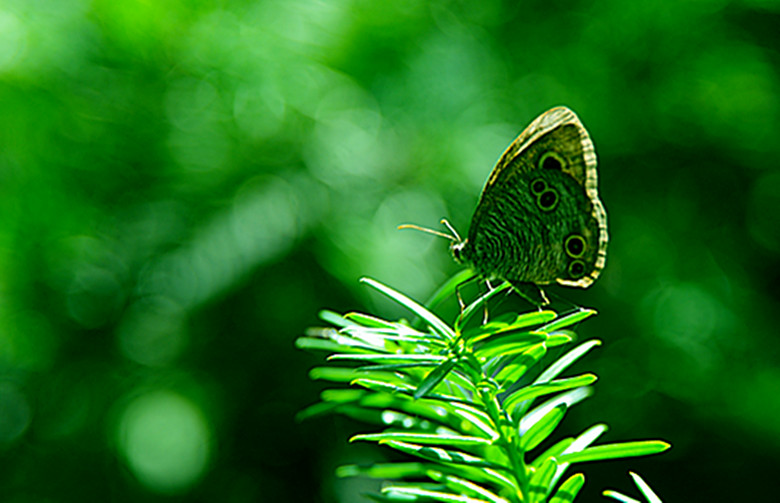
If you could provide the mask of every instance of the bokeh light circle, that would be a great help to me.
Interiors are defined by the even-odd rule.
[[[170,494],[181,493],[192,487],[201,477],[207,468],[211,452],[211,438],[209,425],[200,408],[193,402],[177,393],[167,390],[158,390],[141,395],[130,402],[121,413],[116,432],[119,452],[131,471],[142,485],[155,492]]]

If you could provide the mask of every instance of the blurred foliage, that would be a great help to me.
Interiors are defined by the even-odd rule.
[[[780,299],[780,66],[780,2],[775,0],[601,1],[456,1],[200,0],[4,0],[0,6],[0,487],[6,502],[163,500],[173,496],[195,501],[355,501],[359,488],[333,479],[334,467],[362,455],[342,443],[351,424],[333,421],[296,425],[292,415],[317,396],[305,373],[314,360],[294,350],[292,340],[315,319],[317,309],[371,309],[394,317],[393,307],[359,287],[357,277],[368,274],[414,297],[424,298],[455,269],[442,240],[394,229],[401,222],[433,226],[445,215],[464,233],[484,180],[501,152],[530,120],[553,105],[566,104],[578,113],[593,137],[600,160],[600,190],[609,214],[611,241],[606,271],[589,291],[557,290],[554,295],[601,311],[582,334],[606,341],[593,368],[602,378],[592,404],[622,438],[659,436],[676,446],[662,460],[613,463],[590,471],[583,494],[595,496],[619,471],[638,470],[669,500],[751,500],[770,493],[780,449],[780,341],[775,317]],[[690,484],[704,478],[718,485]]]

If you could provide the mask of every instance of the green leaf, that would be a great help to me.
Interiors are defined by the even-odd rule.
[[[352,360],[387,363],[413,363],[422,366],[438,365],[448,357],[438,355],[420,354],[333,354],[326,359],[331,360]]]
[[[410,369],[421,369],[433,366],[435,364],[406,363],[392,363],[388,364],[364,365],[355,368],[356,371],[364,372],[385,371],[396,371]]]
[[[569,408],[592,394],[592,388],[588,387],[580,387],[559,394],[544,402],[527,413],[523,415],[521,413],[524,408],[523,406],[516,406],[511,416],[514,423],[520,424],[524,422],[531,424],[547,413],[547,411],[559,405],[564,404]],[[527,405],[531,401],[527,401],[522,403]]]
[[[507,332],[502,330],[502,331],[492,333],[488,341],[484,342],[479,348],[481,350],[488,350],[495,346],[517,343],[527,343],[534,344],[548,340],[548,335],[546,332],[530,331],[519,331]]]
[[[365,277],[360,280],[384,294],[410,310],[424,320],[437,332],[444,337],[450,340],[454,340],[456,336],[455,332],[445,323],[434,314],[426,309],[420,304],[401,293],[370,278]]]
[[[543,310],[541,311],[534,311],[518,315],[514,322],[512,322],[506,329],[512,330],[521,329],[546,323],[556,318],[558,313],[550,310]]]
[[[550,501],[550,503],[569,503],[573,501],[583,486],[585,481],[584,475],[580,473],[577,473],[568,478],[560,487],[556,492],[554,496]]]
[[[345,327],[352,326],[356,324],[348,320],[337,313],[329,310],[321,310],[319,313],[319,318],[335,326],[340,327]]]
[[[404,393],[411,396],[415,389],[414,385],[403,383],[393,383],[382,380],[378,380],[367,378],[357,378],[351,383],[373,391],[389,393]]]
[[[504,399],[503,405],[504,409],[513,414],[515,406],[519,403],[524,401],[533,399],[541,396],[586,386],[591,384],[599,378],[593,374],[584,374],[579,376],[556,380],[542,384],[535,384],[519,388]]]
[[[634,481],[634,482],[640,491],[645,497],[649,503],[662,503],[662,500],[642,478],[639,474],[633,472],[629,472],[630,475]]]
[[[406,376],[397,372],[389,372],[362,367],[315,367],[310,370],[309,375],[312,380],[322,380],[334,382],[346,382],[350,383],[357,379],[371,379],[375,381],[382,381],[391,384],[404,385],[406,384],[411,385],[410,379]]]
[[[624,442],[608,444],[586,448],[578,452],[566,453],[560,456],[559,461],[570,463],[584,462],[633,457],[656,454],[664,451],[672,446],[666,442],[655,440],[643,441]]]
[[[414,462],[401,462],[397,463],[380,463],[369,466],[349,465],[339,466],[336,471],[336,475],[341,478],[357,476],[362,476],[380,479],[397,479],[409,477],[419,477],[425,475],[430,465],[426,463]]]
[[[559,462],[559,466],[553,481],[554,484],[563,474],[570,464],[565,462],[560,461],[561,455],[581,451],[589,446],[608,430],[607,424],[597,424],[587,429],[570,442],[562,452],[557,449],[557,443],[554,449],[548,449],[549,455],[554,456]],[[546,452],[544,455],[548,455]]]
[[[551,458],[556,458],[569,447],[574,441],[574,437],[567,437],[560,440],[546,450],[534,459],[530,464],[534,468],[538,469]]]
[[[388,433],[359,434],[352,437],[349,441],[377,441],[379,442],[391,440],[407,442],[412,442],[423,445],[460,446],[478,446],[492,445],[491,441],[484,438],[469,436],[449,435],[417,433],[395,432],[386,432]]]
[[[594,347],[600,345],[601,341],[595,339],[583,343],[579,345],[565,354],[549,367],[536,379],[534,383],[537,384],[548,382],[559,375],[571,365]]]
[[[363,354],[375,352],[374,348],[362,346],[356,346],[352,344],[346,345],[328,339],[309,337],[300,337],[296,339],[295,344],[298,349],[307,350],[325,351],[330,352],[345,352],[363,353]]]
[[[597,424],[592,426],[579,435],[572,444],[565,452],[566,453],[580,451],[587,447],[597,440],[602,435],[608,431],[608,425],[601,423],[603,424]]]
[[[436,338],[429,333],[419,334],[412,334],[406,333],[402,334],[396,333],[381,333],[375,332],[375,338],[380,338],[388,343],[408,343],[417,347],[424,348],[429,348],[430,351],[437,351],[448,348],[448,344],[446,341]],[[361,338],[367,339],[366,335],[361,334]]]
[[[551,489],[551,481],[556,472],[557,464],[555,460],[551,458],[548,458],[539,469],[536,469],[531,477],[529,485],[530,488],[529,503],[541,502],[545,500]]]
[[[386,412],[359,406],[360,401],[342,402],[325,402],[323,401],[308,407],[296,414],[296,420],[300,421],[325,414],[338,413],[362,422],[370,424],[384,425],[388,424]]]
[[[520,448],[524,451],[528,451],[534,448],[551,434],[558,425],[565,415],[566,409],[565,403],[549,410],[537,420],[531,424],[525,424],[525,422],[521,422],[520,429]]]
[[[605,490],[602,494],[606,497],[610,497],[623,503],[642,503],[641,501],[620,493],[616,491],[612,490]]]
[[[509,283],[505,282],[498,287],[494,288],[478,298],[466,307],[456,320],[455,324],[456,330],[460,330],[461,327],[465,326],[474,314],[480,311],[490,298],[512,287]]]
[[[475,384],[470,381],[467,376],[463,375],[458,370],[458,366],[454,370],[447,375],[446,383],[449,388],[458,390],[453,392],[466,397],[474,397],[477,392]]]
[[[496,374],[495,379],[501,386],[505,387],[514,383],[518,380],[532,367],[546,355],[547,349],[545,345],[541,343],[532,346],[516,358],[516,361],[506,365]]]
[[[596,310],[580,308],[579,310],[569,315],[557,319],[543,326],[538,330],[543,330],[548,332],[552,332],[575,324],[598,313]]]
[[[361,378],[353,380],[354,384],[379,393],[396,397],[400,397],[406,400],[419,402],[434,412],[444,408],[448,405],[464,403],[467,399],[451,395],[447,395],[440,393],[432,393],[422,398],[418,399],[414,398],[414,392],[416,388],[412,385],[406,384],[394,384],[381,381],[376,381],[372,379],[363,379]]]
[[[389,463],[373,471],[352,466],[341,469],[339,476],[360,475],[399,479],[427,477],[434,481],[392,485],[375,497],[381,501],[464,501],[505,503],[504,495],[520,495],[504,446],[495,442],[501,435],[481,398],[501,391],[520,379],[556,345],[568,344],[577,337],[568,328],[595,314],[593,310],[583,309],[560,318],[551,310],[499,317],[459,336],[460,328],[482,308],[491,297],[510,286],[506,283],[473,301],[456,320],[455,330],[412,299],[370,278],[361,280],[410,310],[426,323],[433,335],[417,331],[404,322],[393,322],[356,311],[343,316],[324,310],[321,317],[341,330],[323,329],[296,340],[298,347],[330,350],[333,354],[328,359],[356,361],[358,368],[324,366],[311,370],[311,378],[350,383],[365,388],[361,390],[325,390],[322,395],[322,403],[304,410],[302,417],[335,410],[389,428],[382,432],[355,435],[350,441],[374,441],[428,462],[416,463]],[[571,365],[601,342],[593,340],[577,345],[543,371],[533,383],[503,396],[500,409],[508,411],[520,435],[515,446],[524,452],[534,449],[553,434],[569,407],[590,395],[595,374],[558,378]],[[629,457],[658,453],[669,448],[669,444],[659,441],[629,442],[591,446],[607,428],[599,424],[575,438],[561,439],[528,464],[528,480],[521,485],[530,491],[521,495],[530,503],[572,501],[585,482],[581,473],[570,477],[554,492],[570,463]],[[555,396],[525,414],[537,398],[551,395]],[[457,339],[459,346],[448,347]]]
[[[362,353],[371,352],[386,353],[388,352],[383,346],[377,345],[377,342],[384,344],[384,341],[375,337],[376,341],[367,342],[366,340],[357,339],[349,334],[342,333],[333,329],[319,329],[316,336],[310,335],[296,339],[296,347],[303,349],[322,349],[354,353]],[[321,341],[325,341],[324,345]],[[332,346],[336,344],[339,346]]]
[[[456,364],[456,358],[450,358],[431,370],[422,381],[415,391],[413,395],[415,399],[421,398],[437,386],[440,382],[444,380]]]
[[[447,428],[461,434],[479,436],[481,431],[472,425],[463,421],[455,412],[455,403],[440,402],[428,399],[415,400],[411,397],[403,394],[368,393],[358,402],[361,407],[379,409],[383,411],[397,411],[432,422],[440,428]]]
[[[432,310],[440,304],[445,299],[455,293],[457,287],[461,284],[466,282],[475,276],[475,272],[467,268],[457,272],[444,283],[425,303],[428,309]]]
[[[325,380],[335,382],[349,382],[355,378],[360,376],[360,374],[355,368],[349,367],[314,367],[309,372],[309,377],[313,380]]]
[[[319,402],[305,408],[297,413],[295,417],[296,421],[302,421],[334,412],[338,408],[339,404],[337,403],[323,402]]]
[[[434,348],[446,348],[446,342],[440,339],[435,338],[430,333],[422,333],[400,328],[391,329],[359,326],[341,328],[339,332],[377,347],[399,342],[410,342],[408,343]]]
[[[320,394],[320,398],[325,402],[348,403],[357,401],[364,397],[366,393],[364,390],[354,389],[325,389]]]
[[[376,502],[383,503],[394,503],[398,502],[405,503],[409,503],[421,501],[425,501],[429,502],[432,500],[425,498],[421,498],[415,495],[390,493],[384,494],[366,493],[365,496]]]
[[[509,493],[517,493],[517,485],[514,477],[510,477],[490,468],[478,467],[474,467],[465,465],[426,463],[429,468],[429,473],[425,474],[430,477],[432,472],[440,472],[464,479],[474,483],[481,483],[494,485]]]
[[[560,331],[562,332],[550,333],[547,339],[546,344],[549,348],[560,346],[568,344],[575,339],[568,333]]]
[[[493,328],[496,327],[499,329],[510,325],[515,323],[520,317],[526,316],[529,314],[536,314],[541,311],[531,311],[530,313],[520,314],[510,311],[492,316],[484,326]],[[554,319],[555,316],[551,317]]]
[[[518,334],[513,334],[497,337],[489,341],[482,345],[474,352],[477,357],[483,359],[488,359],[499,355],[503,356],[525,352],[532,346],[548,340],[547,333],[535,332],[523,332]]]
[[[396,324],[371,315],[357,312],[352,312],[344,314],[343,318],[350,321],[365,327],[372,327],[396,330],[397,328]]]
[[[397,428],[409,431],[413,431],[422,433],[427,432],[441,434],[457,434],[448,428],[440,426],[420,417],[393,410],[381,410],[381,424],[393,428]]]
[[[637,487],[646,499],[648,503],[662,503],[661,499],[639,475],[633,472],[629,472],[629,473]],[[638,500],[613,490],[607,490],[602,493],[604,496],[613,498],[624,503],[643,503]]]
[[[497,464],[476,456],[460,451],[449,450],[436,447],[432,447],[397,441],[389,440],[380,442],[380,443],[405,453],[440,463],[446,463],[459,464],[476,467],[486,467],[496,469],[506,469],[506,467]]]
[[[391,394],[397,396],[401,395],[407,397],[411,400],[419,400],[413,397],[416,387],[413,385],[401,382],[394,383],[383,380],[376,380],[368,378],[358,378],[353,381],[352,384],[358,385],[367,389],[381,393]],[[452,402],[461,403],[467,400],[457,396],[447,395],[440,393],[434,393],[424,397],[429,400],[436,400],[444,402]],[[436,407],[440,407],[445,404],[436,404]]]
[[[341,404],[336,410],[338,413],[363,423],[381,425],[386,425],[393,419],[388,417],[387,412],[362,406],[363,400],[356,403],[346,404]]]
[[[350,383],[354,383],[359,379],[368,379],[375,382],[380,382],[404,388],[414,386],[414,380],[407,375],[399,372],[390,372],[378,370],[372,370],[365,367],[357,367],[354,374],[355,376]]]
[[[524,343],[521,342],[517,343],[510,343],[493,347],[489,350],[478,350],[473,353],[478,358],[480,362],[484,362],[498,356],[505,358],[505,361],[524,353],[535,345],[532,343]]]
[[[508,503],[505,499],[500,497],[487,489],[480,486],[466,479],[434,470],[430,470],[427,475],[435,481],[444,483],[447,487],[456,493],[463,495],[466,493],[476,497],[481,498],[492,503]]]
[[[490,417],[484,412],[472,406],[462,403],[452,403],[452,413],[458,416],[464,424],[472,426],[482,433],[488,438],[494,440],[500,436],[496,430]],[[461,428],[464,428],[462,423]]]
[[[473,343],[479,342],[490,336],[500,334],[505,334],[533,327],[549,321],[557,316],[555,312],[547,310],[548,311],[539,311],[523,314],[510,318],[511,321],[501,321],[502,316],[478,327],[468,330],[463,333],[463,338]],[[537,332],[540,330],[532,330]]]
[[[490,503],[485,500],[465,496],[419,488],[409,487],[390,486],[382,489],[383,494],[389,494],[410,495],[422,497],[426,501],[434,500],[435,501],[450,502],[473,503]]]

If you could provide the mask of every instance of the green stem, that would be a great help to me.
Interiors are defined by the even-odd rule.
[[[493,422],[499,437],[496,443],[503,448],[511,464],[512,470],[518,486],[518,501],[526,501],[525,495],[529,494],[529,482],[527,474],[527,469],[523,457],[516,448],[514,442],[516,435],[514,427],[503,412],[500,404],[496,395],[496,388],[489,385],[481,384],[478,388],[480,398],[486,407],[488,414]],[[485,383],[489,381],[482,381]]]
[[[498,385],[486,374],[482,365],[466,347],[459,331],[458,336],[453,346],[456,353],[463,357],[464,368],[476,384],[478,394],[486,409],[495,429],[499,434],[499,438],[496,443],[504,450],[511,465],[512,472],[517,483],[517,502],[527,501],[526,497],[529,493],[529,481],[528,472],[523,456],[516,447],[517,430],[503,411],[497,396]]]

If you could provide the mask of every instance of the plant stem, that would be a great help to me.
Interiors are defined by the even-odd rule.
[[[523,457],[519,452],[514,442],[516,435],[514,427],[503,412],[497,396],[498,389],[492,381],[483,372],[482,376],[483,380],[477,388],[480,398],[493,422],[499,437],[496,443],[503,449],[510,462],[518,488],[517,501],[526,501],[525,495],[528,494],[529,489],[528,485],[529,481],[527,470]]]

